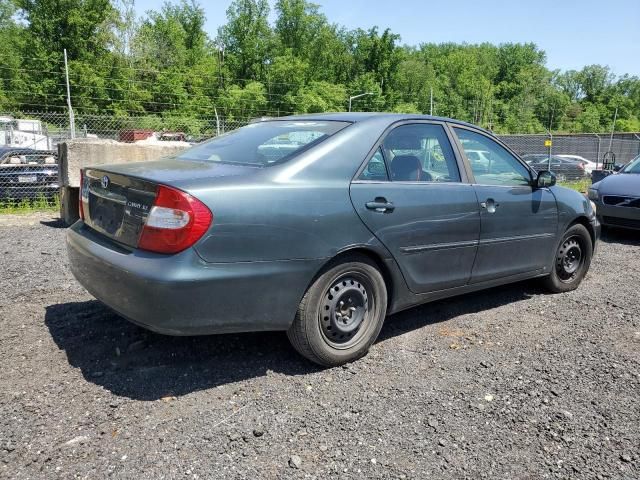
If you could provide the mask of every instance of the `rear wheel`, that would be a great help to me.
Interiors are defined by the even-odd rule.
[[[297,351],[310,360],[324,366],[335,366],[355,360],[364,356],[379,334],[385,317],[387,304],[387,293],[383,277],[377,267],[365,256],[354,255],[326,267],[306,292],[300,304],[294,321],[287,333],[292,344]]]
[[[592,241],[588,231],[583,225],[577,224],[570,227],[565,233],[557,249],[553,267],[551,274],[545,278],[545,285],[551,292],[558,293],[573,290],[577,288],[586,274],[589,268],[592,256],[593,248]]]

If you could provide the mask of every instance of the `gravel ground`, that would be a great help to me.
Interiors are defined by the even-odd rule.
[[[51,217],[0,216],[0,351],[3,368],[0,378],[0,476],[8,478],[329,478],[621,478],[640,479],[640,235],[613,231],[604,236],[588,277],[577,292],[548,296],[532,281],[422,306],[388,318],[380,338],[367,357],[346,367],[322,370],[296,356],[283,333],[174,338],[150,333],[126,322],[94,300],[75,281],[67,268],[63,228]]]

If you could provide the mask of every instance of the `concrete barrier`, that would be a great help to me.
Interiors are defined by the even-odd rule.
[[[61,206],[60,217],[68,226],[79,218],[78,209],[78,194],[80,183],[80,169],[90,166],[96,167],[102,165],[156,160],[162,157],[180,152],[190,145],[185,142],[139,143],[124,143],[113,140],[97,139],[76,139],[63,142],[58,145],[58,163],[61,192],[60,198]]]

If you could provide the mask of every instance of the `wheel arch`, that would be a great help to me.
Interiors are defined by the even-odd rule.
[[[388,263],[396,264],[394,260],[385,258],[382,253],[373,248],[365,246],[352,246],[340,251],[321,265],[307,286],[306,291],[325,270],[349,257],[357,256],[361,256],[366,258],[374,264],[382,274],[387,292],[387,312],[392,311],[393,301],[397,295],[396,288],[398,288],[399,281],[397,272],[392,271],[392,267]]]
[[[585,215],[581,215],[576,218],[567,225],[565,231],[573,226],[577,224],[583,225],[589,233],[591,239],[592,245],[592,249],[595,249],[596,241],[597,240],[596,233],[594,226],[590,220]]]

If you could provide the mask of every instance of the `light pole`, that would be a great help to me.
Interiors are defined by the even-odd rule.
[[[371,92],[368,92],[349,97],[349,107],[348,111],[351,112],[352,108],[352,100],[354,100],[368,95],[372,95],[375,93]]]

